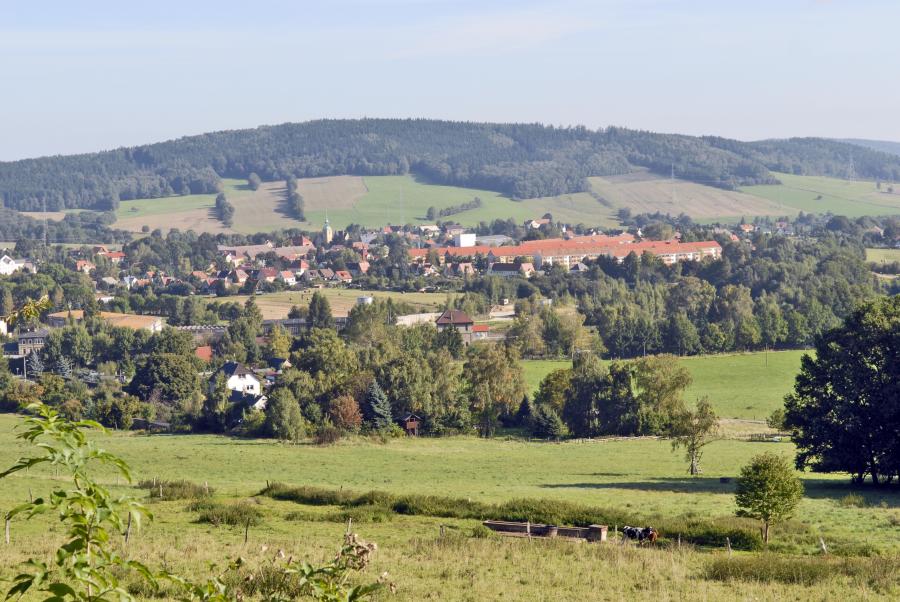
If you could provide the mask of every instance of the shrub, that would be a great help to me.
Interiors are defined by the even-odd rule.
[[[138,483],[137,487],[148,490],[151,498],[159,501],[189,499],[198,499],[210,497],[214,490],[210,487],[183,480],[168,481],[155,479],[151,480],[143,480]]]
[[[857,494],[848,494],[839,500],[839,504],[843,507],[850,507],[863,508],[868,507],[868,503],[866,499],[861,495]]]
[[[201,511],[197,522],[211,524],[215,526],[224,525],[257,525],[261,522],[262,512],[258,505],[249,501],[243,501],[225,505],[221,504],[213,504]]]
[[[329,415],[335,427],[343,431],[354,432],[358,431],[362,423],[362,417],[359,405],[356,400],[350,395],[342,395],[331,400],[329,407]]]
[[[317,430],[313,441],[318,445],[331,445],[337,443],[340,439],[342,435],[341,430],[329,422],[325,421]]]

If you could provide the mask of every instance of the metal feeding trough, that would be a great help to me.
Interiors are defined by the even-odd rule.
[[[502,535],[520,537],[563,538],[568,539],[585,540],[591,542],[603,542],[607,541],[608,526],[604,525],[591,525],[587,527],[572,527],[542,524],[538,523],[486,520],[482,524],[489,529]]]

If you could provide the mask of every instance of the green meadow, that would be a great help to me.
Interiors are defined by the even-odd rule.
[[[437,495],[491,503],[527,497],[621,510],[643,525],[665,520],[726,520],[734,514],[733,482],[721,482],[721,477],[734,477],[740,466],[762,450],[792,455],[791,443],[755,443],[730,439],[711,444],[704,453],[701,477],[690,478],[682,454],[672,451],[667,441],[650,438],[544,443],[498,438],[403,438],[381,443],[358,437],[331,446],[287,445],[268,440],[247,440],[207,435],[146,435],[117,433],[94,436],[102,447],[129,461],[137,478],[187,479],[213,488],[215,502],[229,504],[248,499],[262,514],[261,524],[250,527],[244,544],[244,527],[215,526],[198,522],[199,513],[188,508],[188,500],[147,503],[155,519],[133,535],[126,549],[119,540],[113,544],[135,559],[196,577],[209,574],[231,557],[256,565],[271,563],[276,551],[321,563],[332,557],[348,524],[340,507],[305,505],[255,496],[270,481],[362,492],[377,490],[400,494]],[[884,599],[896,594],[896,555],[877,561],[878,572],[865,570],[869,561],[859,557],[863,574],[817,571],[810,577],[759,580],[757,571],[738,581],[717,577],[711,569],[729,558],[722,549],[677,548],[675,533],[664,533],[667,542],[654,548],[475,536],[478,520],[360,513],[351,528],[380,546],[367,580],[387,570],[398,589],[392,600],[478,600],[506,598],[520,600],[620,600],[623,596],[643,600],[678,600],[698,596],[710,600],[755,599],[759,600]],[[900,519],[900,495],[896,490],[866,491],[850,505],[846,501],[850,488],[844,475],[801,475],[807,490],[795,519],[775,528],[772,548],[780,562],[816,554],[819,536],[838,554],[897,554],[896,524]],[[41,515],[29,522],[16,518],[11,524],[11,545],[0,547],[0,579],[9,579],[18,572],[17,564],[32,556],[45,557],[64,540],[55,516]],[[63,484],[50,468],[40,467],[4,480],[0,489],[0,510]],[[10,466],[27,449],[13,438],[17,416],[0,414],[0,467]],[[107,474],[103,479],[116,492],[146,498],[147,493]],[[135,593],[151,595],[134,582],[129,582]],[[752,559],[756,556],[740,553],[734,558]]]
[[[694,401],[703,396],[708,396],[721,417],[748,420],[763,420],[776,408],[782,405],[784,396],[791,391],[795,376],[798,372],[803,351],[779,351],[703,356],[679,358],[679,362],[689,370],[693,378],[693,383],[684,394],[687,401]],[[544,376],[555,369],[571,367],[571,362],[566,360],[525,360],[523,364],[524,377],[530,391],[535,392]]]
[[[878,190],[875,182],[852,180],[813,176],[800,176],[782,173],[773,173],[782,183],[778,185],[766,185],[742,187],[741,191],[752,195],[759,196],[803,212],[820,214],[829,212],[850,217],[893,215],[900,214],[900,188],[892,193],[887,191],[889,183],[882,183],[882,189]]]

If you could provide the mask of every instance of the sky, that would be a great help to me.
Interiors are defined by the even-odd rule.
[[[611,125],[657,131],[751,139],[797,136],[849,137],[900,140],[900,35],[900,1],[880,0],[558,0],[551,2],[488,0],[330,0],[326,2],[195,0],[139,2],[95,0],[0,2],[0,161],[36,156],[85,152],[153,142],[204,132],[324,118],[412,117],[604,127]]]

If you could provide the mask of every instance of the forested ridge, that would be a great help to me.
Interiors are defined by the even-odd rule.
[[[333,175],[385,175],[414,173],[436,183],[494,190],[515,198],[533,198],[588,190],[586,177],[627,173],[636,167],[724,188],[777,181],[770,171],[889,180],[900,180],[900,157],[844,142],[814,138],[744,142],[714,137],[696,137],[614,128],[595,131],[582,127],[561,128],[536,124],[499,124],[410,119],[365,119],[357,120],[323,120],[203,134],[160,143],[80,155],[47,157],[0,163],[0,194],[6,207],[21,210],[59,210],[69,208],[115,209],[121,200],[220,191],[221,177],[247,178],[253,172],[265,181]]]

